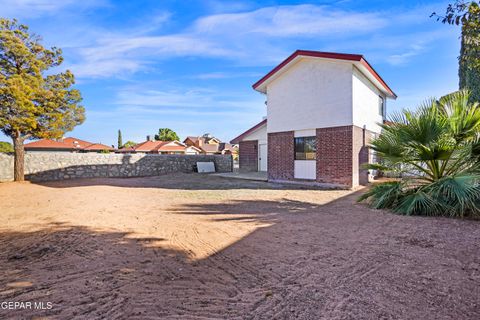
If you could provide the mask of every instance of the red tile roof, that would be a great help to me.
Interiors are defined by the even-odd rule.
[[[397,98],[396,94],[392,91],[386,83],[362,55],[356,54],[350,54],[338,53],[326,52],[303,50],[297,50],[258,81],[252,86],[257,91],[261,85],[287,65],[293,60],[299,56],[314,57],[332,59],[343,60],[347,61],[360,62],[359,66],[363,67],[370,74],[376,79],[383,88],[392,98]]]
[[[112,151],[115,149],[110,146],[104,145],[105,144],[95,143],[96,144],[92,144],[82,149],[85,150],[92,151],[96,151],[107,150]]]
[[[94,143],[79,139],[72,137],[68,137],[61,140],[63,141],[61,142],[71,145],[76,148],[84,148],[90,145],[94,144]]]
[[[73,150],[75,149],[72,144],[67,144],[61,141],[58,141],[46,139],[43,139],[31,142],[24,145],[25,149],[68,149]]]
[[[174,145],[163,145],[157,150],[160,151],[166,152],[170,151],[175,152],[181,151],[185,151],[186,146]]]
[[[146,141],[129,148],[123,148],[118,150],[118,152],[174,152],[185,151],[186,146],[178,141]]]
[[[53,149],[72,150],[84,150],[91,151],[110,150],[110,151],[114,150],[112,147],[98,143],[94,143],[72,137],[68,137],[58,141],[54,140],[47,139],[43,139],[35,141],[28,143],[24,146],[26,150],[31,149],[39,150],[44,149],[49,150]]]
[[[141,143],[140,143],[133,147],[135,151],[146,152],[148,152],[157,151],[164,142],[165,141],[146,141]]]

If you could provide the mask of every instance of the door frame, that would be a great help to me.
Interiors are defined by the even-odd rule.
[[[260,172],[266,172],[268,169],[268,147],[266,143],[261,143],[263,144],[258,144],[257,155],[258,168],[256,169]],[[265,149],[265,170],[261,170],[262,168],[261,148],[261,147],[262,145]]]

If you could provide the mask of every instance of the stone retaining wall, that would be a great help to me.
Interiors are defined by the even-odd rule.
[[[228,155],[166,155],[144,154],[106,154],[90,153],[33,152],[25,154],[25,176],[28,181],[46,181],[81,178],[104,177],[124,177],[153,176],[176,172],[193,172],[196,162],[215,162],[216,172],[232,172],[232,157]],[[0,181],[13,181],[13,156],[0,153]]]

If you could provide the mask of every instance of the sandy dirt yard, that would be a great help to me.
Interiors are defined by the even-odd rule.
[[[370,209],[354,202],[359,194],[348,191],[322,191],[192,174],[180,174],[146,178],[81,180],[40,184],[22,183],[0,183],[0,304],[0,319],[297,319],[480,319],[480,221],[439,218],[405,217]],[[8,302],[31,302],[32,306],[14,310],[5,308]]]

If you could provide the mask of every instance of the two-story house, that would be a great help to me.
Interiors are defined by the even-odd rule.
[[[195,147],[201,150],[201,153],[206,154],[236,154],[238,147],[234,145],[227,143],[221,142],[221,140],[213,136],[208,133],[201,136],[189,136],[182,142],[188,146]]]
[[[367,145],[372,137],[380,134],[381,128],[378,124],[384,121],[386,110],[386,99],[396,99],[395,94],[362,55],[298,50],[253,85],[253,89],[267,95],[267,118],[231,141],[240,145],[240,170],[249,171],[267,171],[269,181],[304,180],[326,183],[333,183],[350,187],[354,187],[368,182],[368,171],[362,169],[361,164],[372,161],[373,155],[369,153]]]

